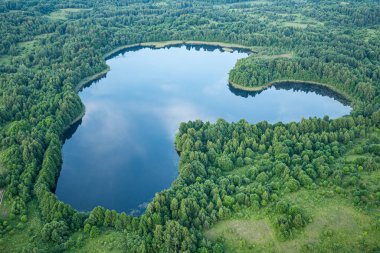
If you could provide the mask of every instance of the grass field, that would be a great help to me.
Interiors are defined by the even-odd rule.
[[[19,55],[24,55],[24,56],[29,53],[33,53],[33,51],[37,46],[38,48],[38,41],[50,35],[49,33],[44,33],[46,34],[42,34],[35,36],[32,40],[20,42],[16,44],[16,49],[17,51],[13,53],[14,54],[8,52],[8,54],[0,55],[0,65],[10,65],[11,63],[12,57],[21,56]]]
[[[317,191],[303,190],[285,197],[285,198],[305,209],[307,213],[311,214],[312,220],[310,224],[302,231],[297,234],[294,239],[285,241],[279,240],[276,235],[272,222],[270,218],[265,217],[266,210],[255,211],[247,209],[228,220],[221,221],[205,232],[206,237],[214,241],[222,241],[226,248],[226,252],[340,252],[367,252],[375,249],[379,249],[380,243],[375,239],[380,237],[380,230],[374,227],[377,221],[369,214],[356,208],[349,202],[338,196],[326,197],[323,191]]]
[[[1,55],[0,58],[0,64],[5,65],[6,65],[10,64],[11,58],[9,55]]]
[[[59,20],[63,20],[67,19],[67,15],[71,13],[78,12],[86,10],[90,10],[89,9],[71,8],[63,8],[65,9],[60,9],[51,13],[50,13],[49,17],[52,19]]]
[[[304,29],[308,27],[309,26],[323,26],[324,24],[310,17],[308,17],[301,15],[297,14],[299,15],[293,15],[291,16],[295,17],[293,21],[286,21],[281,24],[284,26],[298,28]]]
[[[29,247],[29,243],[37,239],[42,228],[41,220],[39,218],[37,214],[37,202],[31,202],[29,208],[28,207],[27,221],[22,221],[18,219],[15,219],[9,222],[10,231],[4,237],[0,237],[0,252],[22,252],[23,248]],[[0,206],[0,213],[7,211],[7,206]],[[40,243],[41,249],[43,248],[43,243]]]
[[[94,239],[89,237],[82,240],[79,236],[74,236],[74,241],[77,240],[77,244],[79,244],[73,252],[90,253],[96,253],[109,252],[118,253],[125,252],[125,248],[124,244],[125,236],[122,232],[108,231],[103,233],[99,236]]]
[[[294,54],[292,53],[285,53],[283,54],[267,55],[258,55],[257,58],[266,59],[270,59],[285,58],[293,58],[294,56]]]

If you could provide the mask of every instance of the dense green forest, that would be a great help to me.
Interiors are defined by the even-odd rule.
[[[263,0],[250,1],[228,0],[94,0],[90,1],[78,0],[6,0],[0,2],[0,198],[0,252],[269,252],[380,252],[380,173],[380,6],[378,0],[344,1],[310,0]],[[111,51],[128,44],[173,40],[187,40],[232,43],[250,47],[254,53],[238,61],[230,73],[230,84],[242,89],[265,88],[268,83],[291,80],[321,83],[348,98],[353,109],[350,115],[335,120],[312,118],[286,124],[262,122],[250,124],[244,120],[234,123],[218,120],[215,124],[199,121],[181,123],[174,143],[180,154],[179,175],[170,188],[156,194],[142,216],[133,216],[99,207],[88,213],[79,212],[57,199],[54,193],[62,159],[61,151],[64,131],[85,111],[77,93],[78,86],[107,69],[104,57]],[[236,231],[222,228],[232,222],[241,226],[247,219],[251,222],[264,221],[273,232],[273,242],[248,241]],[[327,213],[322,220],[343,220],[310,232],[323,211]],[[309,233],[318,233],[311,239],[299,240]]]

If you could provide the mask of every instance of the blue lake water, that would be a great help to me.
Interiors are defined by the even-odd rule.
[[[325,115],[334,118],[349,114],[351,109],[343,99],[325,89],[308,85],[291,84],[275,86],[258,93],[237,91],[228,85],[228,73],[238,59],[248,55],[243,52],[223,52],[219,48],[182,46],[159,49],[141,48],[120,53],[107,61],[111,71],[105,77],[95,82],[79,94],[86,107],[86,113],[82,120],[67,132],[67,138],[63,147],[63,164],[56,191],[58,198],[71,205],[78,210],[89,211],[99,204],[107,208],[135,214],[143,212],[147,203],[154,197],[155,193],[169,187],[177,175],[179,158],[174,147],[174,138],[180,123],[198,119],[214,122],[220,117],[230,122],[235,122],[243,118],[252,123],[266,120],[272,123],[298,121],[303,117],[321,117]]]

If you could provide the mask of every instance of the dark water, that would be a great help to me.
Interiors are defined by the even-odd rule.
[[[228,73],[238,58],[246,57],[247,53],[237,52],[232,53],[200,48],[191,48],[182,46],[156,50],[145,48],[120,54],[107,61],[111,69],[107,76],[82,91],[79,95],[86,106],[86,113],[82,121],[69,131],[63,149],[63,164],[56,191],[59,198],[79,210],[90,210],[99,204],[107,208],[139,214],[158,191],[168,188],[177,175],[178,156],[174,148],[174,137],[180,122],[198,119],[215,122],[217,118],[223,118],[228,121],[235,122],[243,118],[252,123],[264,120],[271,122],[281,121],[286,122],[299,120],[303,117],[329,115],[331,119],[347,114],[351,111],[350,106],[342,104],[343,100],[324,89],[302,85],[288,85],[281,87],[272,87],[259,93],[249,93],[235,90],[227,85]]]

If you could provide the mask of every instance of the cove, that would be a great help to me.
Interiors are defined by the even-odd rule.
[[[292,83],[272,86],[260,92],[248,92],[235,89],[228,85],[228,73],[239,58],[246,57],[247,53],[242,51],[224,52],[219,47],[203,46],[187,46],[183,45],[157,49],[136,47],[114,55],[107,60],[110,70],[105,77],[84,88],[79,94],[86,107],[86,112],[83,118],[66,132],[66,139],[63,149],[63,163],[56,190],[57,197],[80,211],[88,211],[99,205],[112,209],[137,215],[143,212],[148,202],[154,197],[155,193],[168,188],[177,176],[179,158],[174,146],[175,135],[180,123],[198,119],[214,122],[220,117],[231,123],[245,118],[250,124],[265,120],[272,123],[280,121],[287,122],[296,121],[309,117],[322,117],[327,115],[331,118],[336,118],[350,113],[351,108],[342,98],[324,88]]]

